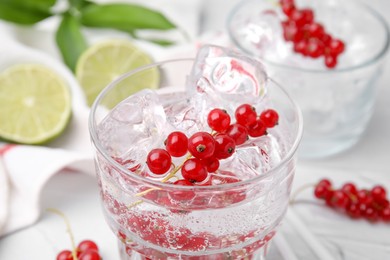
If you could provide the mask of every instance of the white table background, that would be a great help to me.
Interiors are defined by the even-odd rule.
[[[347,152],[325,159],[309,161],[299,160],[295,183],[295,188],[306,181],[308,170],[313,169],[312,179],[316,180],[320,176],[326,174],[331,178],[350,179],[365,183],[370,186],[374,183],[390,183],[390,108],[389,104],[390,96],[390,64],[389,60],[383,76],[379,84],[377,100],[373,117],[370,124],[361,141]],[[53,177],[46,186],[42,193],[41,208],[45,209],[49,207],[55,207],[66,213],[71,223],[76,241],[80,241],[84,239],[92,239],[98,243],[103,259],[115,260],[119,259],[116,246],[116,239],[104,221],[100,206],[96,181],[89,175],[72,172],[64,172]],[[20,260],[35,259],[46,260],[54,259],[59,251],[70,247],[69,238],[62,219],[51,213],[44,212],[38,222],[32,226],[0,239],[0,260]],[[205,2],[201,27],[202,32],[210,30],[220,30],[224,28],[227,14],[239,0],[210,0]],[[368,224],[358,221],[355,226],[355,230],[362,229],[362,236],[367,232],[378,232],[378,236],[383,236],[385,246],[390,247],[390,236],[390,224]],[[390,2],[386,0],[364,0],[368,3],[390,21]],[[294,207],[305,223],[315,216],[305,214],[305,203],[299,203]],[[357,254],[354,258],[344,258],[347,259],[364,259],[381,260],[390,259],[390,251],[386,258],[376,258],[375,253],[375,246],[371,247],[372,253],[370,257]],[[308,223],[308,227],[316,235],[316,229]],[[339,247],[349,246],[340,242]],[[305,258],[300,260],[311,260],[316,258]],[[356,248],[357,253],[360,248]]]

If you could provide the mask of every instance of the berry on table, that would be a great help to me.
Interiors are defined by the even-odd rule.
[[[385,222],[390,222],[390,203],[386,196],[387,196],[385,188],[381,185],[376,185],[369,190],[363,189],[358,189],[356,185],[351,182],[344,183],[340,189],[335,189],[328,179],[322,179],[315,185],[314,192],[314,196],[319,199],[324,200],[328,206],[345,212],[350,217],[355,219],[358,218],[364,218],[371,222],[375,222],[381,220]]]
[[[71,251],[69,250],[64,250],[62,251],[57,255],[56,260],[73,260],[73,256]]]

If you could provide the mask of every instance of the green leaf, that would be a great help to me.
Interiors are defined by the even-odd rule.
[[[56,3],[56,0],[0,0],[0,4],[4,4],[11,5],[16,8],[21,8],[32,11],[40,11],[49,12],[51,7]]]
[[[21,7],[1,2],[0,3],[0,19],[2,19],[11,22],[24,25],[30,25],[34,24],[51,16],[51,14],[52,13],[39,10],[24,8],[26,7]]]
[[[137,29],[145,29],[168,30],[177,27],[172,23],[162,14],[158,12],[138,5],[128,4],[110,4],[102,5],[92,4],[81,10],[81,20],[82,24],[90,27],[111,28],[128,32]]]
[[[56,33],[56,39],[57,45],[60,50],[64,61],[67,66],[74,72],[79,57],[87,48],[87,44],[85,39],[81,31],[80,22],[74,17],[67,13],[64,15]]]

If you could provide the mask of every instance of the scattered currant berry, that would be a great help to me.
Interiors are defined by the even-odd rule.
[[[64,250],[60,252],[57,256],[56,260],[73,260],[73,256],[71,251],[69,250]]]
[[[182,132],[178,131],[176,131],[169,134],[165,142],[166,149],[169,154],[174,157],[179,157],[183,156],[187,153],[188,149],[188,139],[186,135]]]
[[[378,202],[385,201],[386,199],[386,191],[384,187],[379,185],[375,186],[371,189],[371,194],[374,200]]]
[[[206,132],[197,132],[190,137],[188,141],[188,149],[193,156],[197,158],[202,159],[210,157],[213,155],[215,148],[215,141],[212,135]]]
[[[78,260],[100,260],[101,258],[98,252],[94,250],[88,250],[83,252],[82,252],[78,258],[80,259]]]
[[[340,189],[335,189],[328,179],[323,179],[317,183],[314,189],[314,196],[325,201],[327,205],[335,209],[343,211],[350,217],[355,219],[360,218],[364,218],[372,223],[381,220],[385,222],[390,222],[390,203],[386,196],[387,196],[386,189],[381,185],[377,185],[371,188],[371,190],[362,189],[358,189],[355,184],[348,182],[343,184]]]
[[[230,125],[226,132],[226,134],[232,138],[237,146],[242,144],[246,142],[248,139],[248,132],[247,128],[240,124],[236,124],[238,123]]]
[[[171,168],[172,160],[170,155],[166,150],[157,148],[150,151],[147,157],[147,164],[151,172],[157,174],[163,174],[167,173],[170,168]]]
[[[191,182],[200,182],[204,181],[207,177],[208,175],[206,167],[199,158],[191,158],[184,162],[181,171],[183,178]]]
[[[252,124],[256,121],[256,117],[257,117],[256,111],[254,107],[248,104],[243,104],[236,108],[235,115],[236,121],[237,123],[244,126],[248,126]]]
[[[230,116],[229,115],[226,110],[215,108],[209,112],[207,119],[208,124],[212,130],[222,133],[229,127],[231,120]]]
[[[79,243],[77,247],[78,251],[84,252],[85,251],[92,250],[99,251],[98,248],[97,244],[94,242],[90,240],[83,240],[83,241]]]
[[[232,156],[235,151],[235,141],[229,136],[225,134],[220,134],[216,136],[215,137],[215,150],[213,156],[214,157],[218,159],[225,159],[231,156]]]
[[[72,249],[72,251],[70,250],[64,250],[59,253],[56,258],[56,260],[72,260],[76,259],[81,260],[101,260],[101,257],[99,253],[97,244],[91,240],[84,240],[79,243],[77,247]],[[73,233],[70,225],[69,221],[65,215],[65,214],[58,210],[53,208],[52,208],[47,209],[47,210],[58,215],[63,218],[68,230],[70,238],[72,242],[72,245],[74,245]]]

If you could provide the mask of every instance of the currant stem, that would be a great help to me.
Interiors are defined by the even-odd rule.
[[[305,190],[309,188],[315,187],[316,185],[317,184],[310,183],[305,185],[304,185],[297,189],[290,197],[289,204],[293,204],[298,194]]]
[[[161,180],[162,183],[166,182],[172,178],[175,177],[176,173],[181,169],[184,164],[184,162],[191,158],[192,156],[190,153],[186,158],[182,164],[177,167],[173,164],[175,168],[174,168],[172,172],[171,172]],[[140,192],[135,195],[136,196],[138,197],[143,196],[150,192],[154,190],[160,190],[160,188],[150,188],[150,189]],[[132,208],[144,202],[141,200],[139,200],[135,202],[128,206],[128,208]]]
[[[70,223],[68,219],[64,213],[57,209],[53,208],[48,208],[47,211],[51,212],[58,215],[63,218],[63,219],[65,223],[67,228],[67,233],[68,231],[71,242],[72,252],[72,256],[74,260],[78,260],[77,254],[76,253],[77,251],[74,239],[73,233],[71,228]]]

